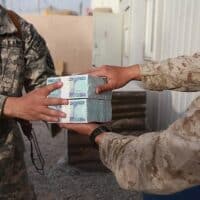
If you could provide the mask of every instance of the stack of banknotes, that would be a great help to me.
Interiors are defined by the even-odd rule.
[[[97,86],[102,85],[106,83],[106,79],[99,77],[95,77],[88,75],[73,75],[75,76],[53,77],[47,79],[47,84],[51,84],[57,82],[62,82],[64,86],[60,89],[54,91],[47,97],[53,97],[67,99],[69,100],[69,105],[51,106],[51,108],[62,111],[67,114],[66,118],[60,118],[60,123],[78,123],[101,122],[106,122],[111,121],[112,117],[112,109],[111,102],[112,94],[111,92],[107,92],[100,94],[96,94],[95,90]]]

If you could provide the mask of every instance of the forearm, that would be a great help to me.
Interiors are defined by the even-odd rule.
[[[15,118],[20,117],[20,111],[19,113],[20,108],[19,103],[18,103],[20,99],[20,97],[9,97],[1,95],[0,96],[0,109],[1,113],[0,117],[2,117]]]
[[[198,53],[192,56],[183,56],[171,59],[168,59],[161,62],[149,62],[146,64],[140,66],[141,76],[141,78],[146,88],[152,90],[166,90],[189,91],[199,91],[200,89],[200,53]]]
[[[100,147],[100,154],[102,162],[114,173],[120,186],[125,189],[142,191],[150,193],[161,194],[168,194],[176,192],[192,186],[200,184],[200,168],[197,161],[200,160],[200,144],[199,134],[200,127],[199,123],[200,117],[199,107],[200,99],[198,99],[197,108],[192,108],[185,117],[176,121],[166,130],[159,133],[155,132],[146,134],[139,137],[127,136],[122,136],[112,133],[107,133],[96,139]]]
[[[6,117],[13,118],[17,118],[19,117],[20,119],[20,107],[19,105],[20,97],[7,97],[4,103],[4,107],[2,111],[2,115]]]
[[[130,65],[132,66],[125,67],[124,70],[126,70],[127,78],[130,80],[128,81],[135,80],[141,80],[141,72],[140,65]]]

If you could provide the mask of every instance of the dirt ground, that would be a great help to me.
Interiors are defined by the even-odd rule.
[[[32,164],[30,159],[29,152],[30,147],[28,141],[24,137],[27,151],[26,150],[25,157],[27,166],[30,179],[33,183],[38,200],[137,200],[141,199],[141,195],[135,192],[130,192],[120,189],[112,173],[108,172],[92,171],[92,172],[76,168],[67,164],[67,133],[64,132],[60,134],[55,138],[51,138],[50,134],[48,130],[44,124],[39,123],[35,123],[34,126],[38,139],[41,150],[46,162],[45,169],[45,175],[43,176],[38,174]]]

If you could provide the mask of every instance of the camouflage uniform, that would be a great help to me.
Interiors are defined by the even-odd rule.
[[[100,145],[100,155],[103,162],[115,175],[120,186],[125,189],[143,191],[148,193],[163,194],[173,193],[200,184],[200,95],[190,106],[184,117],[181,118],[174,122],[168,129],[161,132],[152,132],[138,137],[132,136],[123,136],[113,133],[107,133]],[[167,60],[160,63],[151,63],[141,66],[142,80],[146,87],[147,88],[153,90],[163,90],[167,89],[183,91],[200,91],[200,52],[190,57],[185,56]]]
[[[21,38],[17,37],[17,29],[4,8],[0,7],[0,82],[0,199],[11,200],[19,199],[20,200],[28,200],[35,199],[33,189],[28,180],[23,156],[24,150],[23,143],[18,126],[14,119],[7,119],[3,114],[3,108],[6,98],[11,96],[18,97],[22,96],[22,88],[25,87],[25,90],[28,92],[44,84],[47,77],[54,75],[54,66],[44,40],[37,32],[32,25],[21,18],[18,19],[21,27]]]

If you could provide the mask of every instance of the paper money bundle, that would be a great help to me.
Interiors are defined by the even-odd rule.
[[[112,94],[111,92],[105,92],[101,94],[96,94],[96,90],[95,92],[97,86],[102,85],[106,83],[106,79],[104,78],[96,77],[88,75],[75,75],[73,76],[53,77],[47,79],[47,84],[51,84],[57,82],[63,82],[63,87],[59,90],[54,91],[52,95],[51,93],[51,97],[53,95],[56,97],[60,97],[66,99],[100,99],[111,100]]]
[[[60,118],[60,123],[80,123],[99,122],[106,122],[111,120],[111,112],[112,114],[111,107],[111,102],[109,101],[100,100],[90,99],[78,99],[74,100],[69,100],[69,104],[67,105],[57,106],[56,109],[61,111],[67,114],[66,118]]]
[[[111,121],[112,117],[112,113],[111,102],[112,93],[108,92],[101,94],[96,94],[95,90],[97,86],[105,84],[106,78],[94,77],[87,75],[74,75],[76,76],[55,77],[47,79],[47,84],[51,84],[57,82],[63,82],[63,88],[53,91],[48,97],[54,97],[58,98],[69,99],[69,105],[51,106],[51,108],[62,111],[67,114],[67,118],[60,118],[60,123],[78,123],[101,122],[106,122]]]

